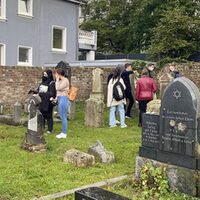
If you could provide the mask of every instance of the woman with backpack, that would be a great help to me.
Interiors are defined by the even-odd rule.
[[[116,126],[116,117],[115,113],[117,109],[118,110],[120,118],[120,124],[121,128],[124,128],[128,126],[125,123],[125,111],[124,106],[126,103],[125,95],[125,91],[126,87],[122,78],[121,77],[122,70],[122,66],[120,65],[119,64],[113,72],[113,75],[111,79],[110,79],[108,83],[107,96],[107,107],[110,107],[109,120],[110,129]]]

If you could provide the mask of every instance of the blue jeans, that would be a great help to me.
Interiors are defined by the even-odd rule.
[[[58,111],[61,119],[62,125],[62,133],[63,133],[67,134],[67,130],[68,126],[67,121],[67,113],[69,104],[69,100],[68,97],[64,96],[60,96],[56,97],[58,98]]]
[[[117,108],[120,116],[120,125],[123,126],[125,125],[125,112],[124,105],[122,102],[122,104],[115,106],[111,106],[110,108],[109,121],[109,125],[112,126],[116,125],[116,110]]]

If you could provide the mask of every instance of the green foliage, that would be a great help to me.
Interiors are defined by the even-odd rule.
[[[152,43],[149,49],[149,53],[154,56],[159,55],[162,57],[178,58],[187,59],[191,53],[198,49],[199,45],[200,33],[199,34],[200,26],[200,22],[199,17],[191,16],[186,12],[185,7],[175,7],[173,8],[169,7],[162,16],[161,20],[158,24],[153,30],[153,34]]]
[[[141,170],[141,175],[139,181],[138,180],[139,185],[142,189],[142,196],[144,199],[157,198],[162,197],[160,196],[166,195],[169,191],[169,187],[166,175],[166,168],[162,167],[163,168],[156,168],[149,164],[145,165],[144,165]]]
[[[161,68],[165,65],[169,63],[187,63],[188,61],[184,59],[175,58],[171,58],[167,57],[166,58],[159,60],[156,64],[157,67],[160,68]]]
[[[155,55],[160,59],[167,57],[174,58],[182,58],[187,59],[192,52],[199,50],[200,36],[200,17],[199,19],[200,8],[199,1],[191,0],[136,0],[132,1],[124,0],[92,0],[88,2],[85,11],[85,15],[90,16],[81,24],[81,28],[87,30],[92,30],[94,29],[98,31],[98,53],[105,54],[128,53],[137,53],[144,52],[148,50],[153,58]]]
[[[127,10],[129,6],[129,3],[125,0],[91,0],[87,5],[85,13],[85,15],[89,16],[87,20],[83,23],[81,25],[81,29],[89,30],[97,30],[98,34],[98,42],[97,46],[100,53],[113,53],[113,54],[122,52],[124,48],[124,41],[126,37],[127,26],[128,24],[128,20],[127,16],[128,14]]]

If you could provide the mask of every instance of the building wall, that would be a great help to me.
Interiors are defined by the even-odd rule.
[[[77,60],[78,44],[78,4],[68,2],[61,0],[33,0],[33,18],[23,17],[18,15],[18,0],[12,1],[8,0],[10,1],[6,1],[6,21],[0,21],[0,43],[6,44],[6,65],[12,66],[17,65],[18,54],[17,50],[19,45],[27,46],[32,47],[33,51],[33,66],[42,66],[46,63],[58,63],[58,61],[63,60],[69,61],[70,60]],[[58,53],[52,52],[51,41],[52,43],[52,25],[63,26],[67,28],[67,53]]]
[[[16,101],[23,103],[28,96],[28,92],[30,88],[35,89],[38,85],[40,83],[42,72],[45,68],[37,67],[12,67],[4,66],[6,67],[0,66],[0,101],[4,101],[5,105],[9,106],[13,105]],[[76,85],[79,89],[78,93],[77,100],[84,100],[88,99],[92,88],[92,73],[93,67],[72,67],[72,84]],[[200,63],[194,63],[190,65],[184,64],[177,66],[182,75],[190,79],[200,88]],[[104,73],[103,77],[104,83],[104,93],[106,97],[106,90],[107,78],[112,68],[106,67],[102,67]],[[158,75],[163,72],[161,70]]]

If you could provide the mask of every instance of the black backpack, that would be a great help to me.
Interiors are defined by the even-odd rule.
[[[119,101],[125,98],[125,89],[123,85],[119,80],[118,78],[117,82],[113,85],[113,98],[117,101]]]

